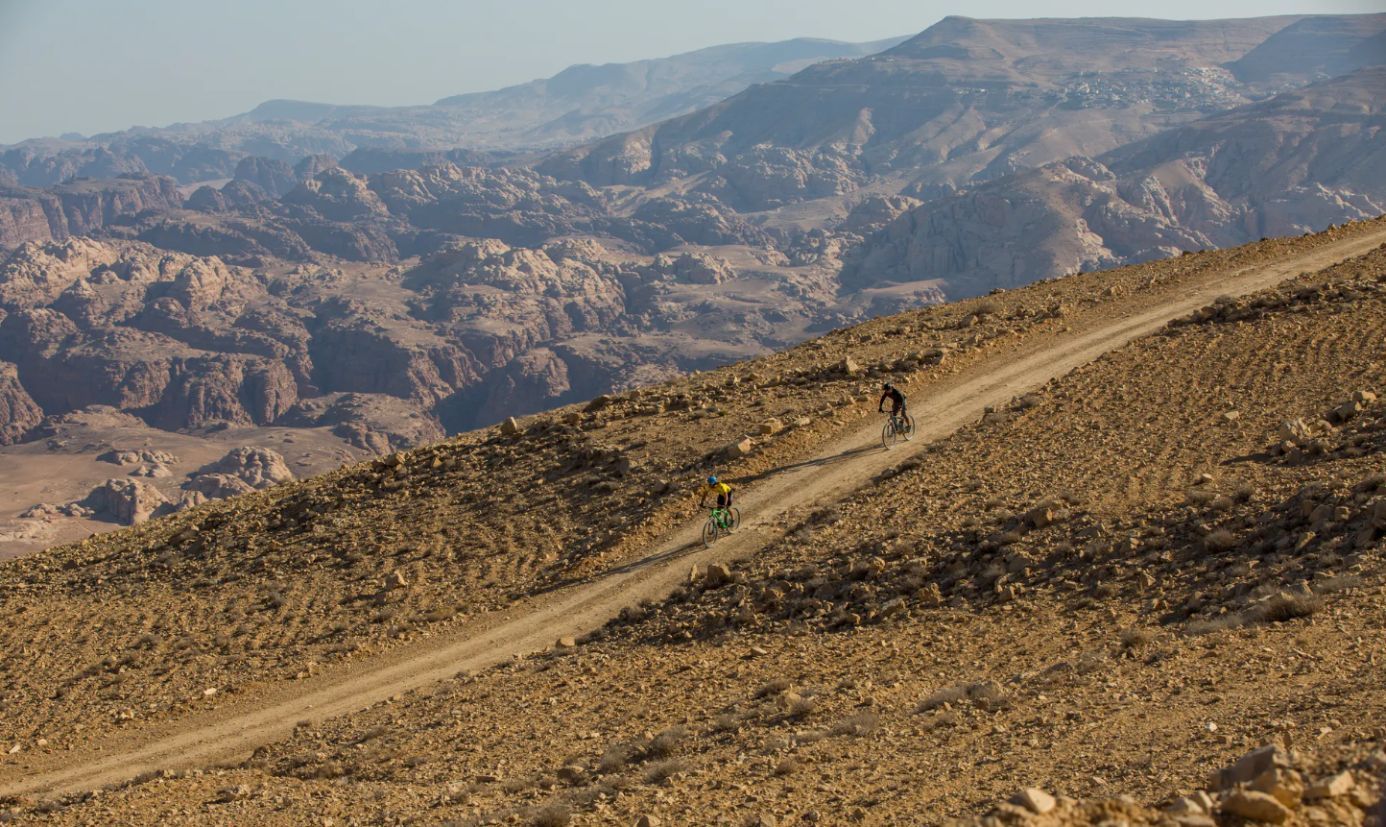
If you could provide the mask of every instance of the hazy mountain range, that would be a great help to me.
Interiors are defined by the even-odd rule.
[[[168,175],[186,183],[230,177],[238,160],[251,154],[292,163],[309,154],[330,154],[340,159],[358,148],[419,153],[463,147],[505,153],[579,142],[642,126],[711,105],[752,85],[782,79],[818,61],[866,55],[898,43],[897,39],[857,44],[818,39],[724,45],[665,58],[618,64],[572,66],[555,76],[493,91],[453,96],[422,106],[347,106],[272,99],[248,112],[220,120],[102,134],[79,140],[39,139],[0,149],[0,170],[8,169],[20,185],[47,186],[74,176],[105,177],[125,173]]]

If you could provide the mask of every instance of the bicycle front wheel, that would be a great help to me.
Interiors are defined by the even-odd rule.
[[[710,547],[717,539],[719,530],[714,520],[710,518],[704,525],[702,533],[702,541],[705,547]]]
[[[888,422],[883,426],[882,435],[882,443],[884,447],[889,448],[896,438],[896,431],[893,422]]]

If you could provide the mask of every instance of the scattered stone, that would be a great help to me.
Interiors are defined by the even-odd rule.
[[[722,459],[728,460],[732,460],[744,457],[748,455],[753,451],[754,443],[750,437],[746,437],[738,441],[731,443],[725,446],[720,450],[719,455]]]
[[[763,422],[759,427],[759,433],[762,435],[772,435],[777,434],[784,429],[783,423],[777,418],[771,418]]]
[[[577,647],[577,643],[575,637],[571,636],[561,636],[556,642],[556,648],[563,650],[569,650]]]
[[[1288,768],[1292,764],[1289,756],[1279,744],[1267,744],[1248,753],[1233,764],[1215,772],[1210,780],[1210,788],[1223,790],[1229,789],[1239,784],[1249,783],[1266,772],[1276,767]]]
[[[1037,788],[1025,788],[1011,798],[1012,803],[1019,805],[1036,814],[1043,815],[1053,811],[1057,805],[1056,799],[1045,791]]]
[[[1343,797],[1353,790],[1356,785],[1354,777],[1350,771],[1344,771],[1312,785],[1305,791],[1304,797],[1312,800]]]
[[[708,565],[704,579],[705,584],[710,587],[715,587],[726,583],[731,580],[731,573],[727,566],[719,563],[713,563]]]
[[[1292,814],[1290,810],[1271,795],[1261,792],[1240,789],[1232,792],[1222,803],[1221,810],[1252,821],[1275,824],[1281,824],[1288,820]]]
[[[500,427],[501,433],[506,436],[519,436],[522,431],[518,422],[514,417],[507,417],[502,423]]]
[[[609,395],[602,394],[592,399],[585,408],[584,410],[589,413],[597,412],[610,405],[615,400]]]
[[[662,827],[663,821],[659,818],[651,814],[642,814],[637,819],[635,823],[635,827]]]
[[[838,372],[850,376],[856,376],[862,373],[862,368],[855,360],[850,357],[846,357],[838,364]]]
[[[1270,795],[1287,808],[1298,807],[1304,792],[1304,782],[1295,770],[1275,767],[1258,776],[1252,783],[1250,789]]]

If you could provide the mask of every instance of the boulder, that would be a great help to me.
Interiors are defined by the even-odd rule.
[[[726,565],[718,563],[713,563],[708,565],[703,579],[705,584],[709,587],[715,587],[726,583],[731,580],[731,574],[730,570]]]
[[[1290,757],[1279,744],[1267,744],[1248,753],[1231,765],[1214,772],[1210,780],[1210,787],[1214,789],[1228,789],[1240,784],[1248,784],[1274,767],[1287,768],[1291,766]]]
[[[1312,428],[1302,419],[1296,419],[1283,422],[1279,430],[1280,441],[1291,443],[1296,446],[1303,447],[1312,442],[1315,434]]]
[[[850,357],[846,357],[838,364],[838,372],[847,376],[856,376],[862,373],[862,368],[855,360]]]
[[[753,440],[748,436],[738,441],[731,443],[723,447],[719,452],[719,457],[725,460],[734,460],[747,456],[752,453],[754,446]]]
[[[770,418],[760,424],[759,429],[760,435],[773,435],[781,432],[784,428],[783,424],[779,418]]]
[[[517,420],[513,417],[508,417],[501,423],[500,430],[503,435],[512,437],[521,435],[522,430]]]
[[[1250,821],[1273,824],[1281,824],[1288,820],[1293,813],[1270,794],[1255,791],[1238,789],[1231,793],[1221,804],[1221,811],[1233,814]]]

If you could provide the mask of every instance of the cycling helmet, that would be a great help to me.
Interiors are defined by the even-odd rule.
[[[709,485],[714,485],[718,484],[718,479],[715,475],[713,476],[709,476],[707,481]]]
[[[884,382],[882,386],[882,390],[888,390],[892,389],[892,384],[888,382]]]

